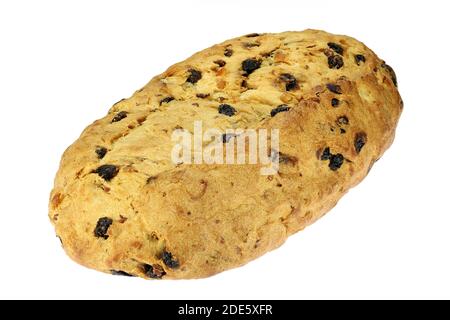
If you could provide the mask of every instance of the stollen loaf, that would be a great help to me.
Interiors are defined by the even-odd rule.
[[[393,69],[362,43],[352,38],[316,30],[308,30],[300,32],[249,34],[212,46],[169,68],[131,96],[113,105],[106,116],[90,124],[63,155],[50,197],[49,217],[66,252],[73,260],[89,268],[116,275],[136,276],[148,279],[187,279],[207,277],[244,264],[281,245],[288,237],[316,221],[332,208],[349,189],[359,183],[392,142],[403,104],[397,88],[397,79]],[[225,150],[247,132],[251,132],[242,141],[250,143],[251,135],[261,136],[266,131],[266,145],[253,162],[235,163],[206,161],[205,151],[214,140],[216,148],[223,147],[223,155],[214,152],[215,159],[229,155],[238,156],[238,148]],[[196,125],[201,125],[203,134],[213,127],[222,140],[203,138],[196,146],[194,141],[185,155],[175,151],[174,132],[190,134],[195,142]],[[254,151],[248,143],[242,150],[246,153]],[[174,162],[174,155],[181,155]]]

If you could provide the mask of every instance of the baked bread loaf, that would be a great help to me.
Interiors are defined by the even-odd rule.
[[[155,279],[182,279],[206,277],[244,264],[279,246],[291,235],[311,224],[329,211],[346,192],[364,178],[374,163],[391,144],[402,107],[394,71],[362,43],[352,38],[314,30],[274,34],[252,34],[229,40],[202,51],[168,69],[130,97],[114,104],[106,116],[87,127],[76,142],[64,152],[50,197],[49,216],[68,255],[82,265],[108,273]],[[182,128],[193,132],[194,121],[202,121],[204,128],[279,129],[279,172],[271,175],[261,175],[262,164],[243,165],[174,163],[171,158],[173,143],[171,137],[173,130]]]

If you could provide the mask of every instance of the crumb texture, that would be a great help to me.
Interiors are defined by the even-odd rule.
[[[309,225],[328,212],[347,191],[361,181],[391,143],[403,105],[398,90],[395,71],[362,43],[352,38],[314,30],[273,34],[253,34],[229,40],[204,50],[183,61],[172,66],[130,97],[113,105],[106,116],[92,123],[64,153],[50,198],[49,216],[68,255],[82,265],[116,275],[142,277],[148,279],[182,279],[206,277],[244,264],[281,245],[288,237]],[[261,165],[206,165],[173,164],[171,158],[173,129],[181,128],[192,131],[195,120],[202,120],[204,128],[280,129],[279,173],[271,176],[260,175]],[[228,143],[232,136],[223,135],[223,142]]]

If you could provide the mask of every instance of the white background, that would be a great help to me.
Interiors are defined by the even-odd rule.
[[[267,299],[358,298],[450,298],[450,211],[449,207],[450,159],[449,145],[450,119],[450,54],[448,1],[261,1],[2,1],[0,5],[0,128],[1,132],[0,271],[0,298],[97,298],[178,299],[227,298]],[[352,36],[364,42],[396,69],[405,106],[394,145],[375,166],[368,177],[356,188],[350,191],[328,215],[306,230],[290,238],[284,246],[243,267],[223,273],[208,279],[191,281],[148,281],[105,275],[79,266],[66,257],[47,217],[47,202],[61,154],[94,119],[102,117],[114,102],[130,95],[156,74],[197,51],[229,38],[253,32],[277,32],[315,28]]]

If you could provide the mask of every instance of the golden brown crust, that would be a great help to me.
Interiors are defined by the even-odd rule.
[[[354,39],[313,30],[236,38],[204,50],[171,67],[129,98],[116,103],[106,116],[87,127],[80,137],[63,155],[50,200],[49,215],[68,255],[81,264],[101,271],[164,279],[201,278],[241,265],[281,245],[287,237],[311,224],[333,207],[342,195],[364,178],[372,165],[391,144],[402,106],[393,71],[368,48]],[[204,127],[225,128],[279,128],[282,159],[279,174],[271,176],[259,175],[260,165],[174,165],[171,160],[171,132],[178,127],[193,131],[193,120],[202,120]],[[236,114],[230,117],[218,114],[218,106],[224,102],[236,108]],[[291,109],[271,117],[271,111],[284,103]],[[247,59],[253,59],[246,68],[261,64],[246,76],[242,63]]]

